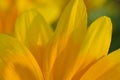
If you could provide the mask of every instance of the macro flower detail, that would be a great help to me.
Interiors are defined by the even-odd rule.
[[[87,14],[85,5],[83,0],[71,0],[63,12],[58,22],[57,27],[55,31],[53,31],[51,27],[37,11],[33,10],[27,11],[20,15],[16,22],[13,36],[11,36],[4,34],[0,34],[0,80],[92,80],[119,80],[120,78],[119,73],[120,75],[120,51],[119,49],[109,54],[108,53],[109,48],[111,40],[112,32],[112,25],[111,21],[108,17],[104,16],[99,18],[96,20],[87,28]]]
[[[56,0],[58,1],[54,0],[0,0],[0,33],[2,33],[13,34],[14,30],[14,25],[17,17],[23,12],[27,10],[33,9],[38,11],[45,19],[47,22],[47,23],[51,24],[57,20],[63,8],[67,2],[69,0]]]

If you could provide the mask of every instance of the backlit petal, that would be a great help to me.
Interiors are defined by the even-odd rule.
[[[90,79],[95,80],[120,80],[120,49],[118,50],[117,50],[111,53],[107,56],[104,57],[95,63],[83,76],[80,80],[92,80]]]
[[[77,61],[75,67],[74,66],[74,71],[78,71],[74,77],[75,79],[76,80],[78,79],[79,80],[79,77],[82,76],[83,73],[96,61],[102,57],[106,55],[107,55],[111,40],[112,32],[112,27],[111,20],[107,17],[103,16],[105,17],[101,17],[91,24],[91,25],[88,30],[84,40],[82,44],[80,52],[78,58],[77,56]]]
[[[40,69],[37,63],[34,58],[24,45],[20,44],[17,40],[9,36],[5,35],[0,35],[0,79],[3,80],[43,80],[43,77]]]
[[[55,35],[55,37],[53,39],[52,45],[51,43],[49,47],[48,53],[50,53],[49,59],[50,59],[49,65],[50,63],[50,69],[52,69],[52,73],[50,73],[50,74],[55,77],[54,78],[55,80],[64,79],[62,78],[66,79],[69,75],[69,71],[70,72],[72,67],[73,67],[75,59],[78,54],[79,49],[82,41],[84,37],[86,30],[87,23],[86,22],[87,19],[86,8],[83,2],[83,0],[71,0],[71,1],[65,9],[58,23],[57,28]],[[64,67],[63,65],[64,63]],[[54,68],[53,66],[54,64]],[[69,69],[68,67],[69,65]]]
[[[43,18],[37,11],[31,10],[29,11],[27,11],[22,14],[17,20],[15,27],[15,32],[16,36],[18,39],[19,40],[24,43],[28,45],[31,44],[40,45],[44,45],[48,42],[51,37],[53,33],[51,28],[48,25]]]
[[[53,34],[52,28],[47,24],[43,18],[38,12],[31,10],[32,11],[28,11],[22,14],[17,20],[15,28],[16,36],[18,39],[19,40],[23,43],[27,44],[26,45],[30,50],[39,64],[42,69],[42,65],[47,63],[43,62],[44,56],[43,58],[44,52],[44,50],[46,45],[51,38]]]

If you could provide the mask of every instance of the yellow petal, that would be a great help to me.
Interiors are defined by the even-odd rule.
[[[120,80],[120,49],[118,50],[117,50],[109,54],[109,55],[104,57],[98,61],[91,67],[90,68],[83,76],[80,80],[92,80],[90,79],[95,80]]]
[[[20,16],[17,20],[15,26],[15,32],[16,36],[18,39],[19,40],[24,43],[28,45],[31,44],[40,45],[44,45],[48,42],[51,37],[53,33],[51,28],[47,24],[41,15],[37,12],[33,10],[29,10],[31,11],[27,11]]]
[[[63,37],[63,35],[66,41],[70,35],[72,34],[75,36],[73,36],[76,41],[76,38],[79,43],[83,37],[84,34],[82,34],[86,32],[87,24],[87,17],[86,8],[84,4],[83,0],[71,0],[67,6],[66,7],[62,15],[61,16],[59,21],[57,25],[56,34],[57,37]],[[78,36],[79,34],[79,38]]]
[[[57,28],[54,39],[53,40],[52,44],[50,44],[49,48],[48,53],[50,53],[49,60],[50,58],[49,62],[50,60],[49,65],[50,63],[50,69],[52,68],[53,75],[57,77],[54,77],[55,80],[64,79],[62,78],[66,79],[70,71],[70,70],[73,66],[75,59],[78,54],[79,49],[82,41],[84,37],[85,31],[86,33],[86,28],[87,24],[86,21],[87,19],[86,8],[84,4],[83,0],[71,0],[71,1],[65,9],[58,23]],[[54,67],[53,68],[52,67],[54,64]],[[65,64],[64,66],[62,65]],[[69,68],[67,67],[70,66]],[[69,64],[66,64],[67,63]]]
[[[5,11],[4,10],[0,10],[0,26],[1,28],[0,33],[5,33],[12,34],[13,33],[14,25],[16,18],[18,14],[18,12],[15,7],[10,7],[10,9]]]
[[[0,38],[0,79],[3,80],[43,80],[43,77],[40,69],[37,63],[34,58],[24,45],[20,44],[17,40],[9,36],[5,35],[2,35],[1,33]]]
[[[106,55],[107,55],[111,40],[112,32],[111,33],[112,29],[112,25],[111,22],[109,18],[104,16],[105,17],[101,17],[91,24],[91,25],[88,30],[84,40],[82,44],[80,52],[78,57],[77,58],[76,64],[74,68],[74,72],[78,71],[74,77],[76,80],[81,76],[79,75],[83,76],[82,75],[90,66],[91,65],[97,60]]]
[[[71,0],[70,2],[65,9],[61,17],[60,18],[59,22],[58,23],[55,35],[55,37],[54,41],[53,41],[55,45],[57,44],[58,49],[59,47],[59,51],[57,52],[58,54],[61,53],[61,52],[65,47],[66,46],[68,41],[70,38],[75,42],[79,44],[80,44],[83,38],[86,31],[86,27],[87,23],[86,22],[87,18],[86,9],[84,4],[82,0]]]
[[[15,28],[15,32],[16,36],[18,39],[19,40],[23,43],[25,43],[32,53],[41,67],[41,69],[43,64],[45,63],[41,62],[44,60],[41,60],[45,58],[43,56],[44,52],[44,49],[46,48],[44,48],[48,42],[51,38],[53,34],[52,28],[47,24],[43,18],[38,12],[31,10],[29,11],[28,11],[22,14],[17,20]]]

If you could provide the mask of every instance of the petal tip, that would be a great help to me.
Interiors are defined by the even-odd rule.
[[[107,26],[106,27],[110,29],[112,32],[112,23],[110,17],[106,16],[103,16],[99,19],[101,20],[105,23],[106,23]]]
[[[106,21],[110,21],[111,23],[111,21],[110,17],[106,16],[102,16],[101,18]]]

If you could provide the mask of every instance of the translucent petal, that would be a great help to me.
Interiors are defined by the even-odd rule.
[[[90,68],[83,76],[80,80],[92,80],[90,79],[95,80],[120,80],[120,75],[119,77],[120,73],[120,49],[118,50],[117,50],[111,53],[107,56],[104,57],[98,61],[93,65],[90,67]]]
[[[32,53],[42,69],[44,63],[45,64],[46,64],[44,60],[44,50],[46,45],[53,35],[53,32],[51,27],[47,24],[43,18],[38,12],[31,10],[29,11],[28,11],[22,14],[17,20],[15,28],[15,32],[16,36],[18,39],[19,40],[23,43],[26,44],[29,49]]]
[[[107,55],[110,45],[112,33],[112,27],[111,20],[107,17],[103,16],[105,17],[101,17],[91,24],[91,25],[88,30],[84,40],[81,46],[81,49],[78,57],[77,58],[76,64],[74,68],[74,72],[78,71],[75,75],[74,77],[76,80],[80,78],[80,76],[82,76],[87,69],[95,62],[102,57],[106,55]]]
[[[55,77],[53,78],[56,80],[62,79],[66,79],[70,74],[69,74],[72,68],[77,55],[78,55],[78,52],[82,41],[84,37],[85,31],[86,33],[86,28],[87,24],[86,21],[87,19],[86,8],[83,2],[83,0],[71,0],[67,7],[65,9],[62,15],[61,16],[57,26],[57,30],[56,31],[54,39],[53,37],[53,41],[50,45],[48,49],[49,49],[48,51],[50,54],[48,61],[49,59],[50,63],[49,61],[50,67],[51,70],[52,68],[52,73],[50,73],[50,74]],[[65,64],[64,66],[62,65]],[[69,69],[68,67],[69,65]]]
[[[51,37],[53,33],[51,28],[50,27],[45,21],[41,15],[36,11],[32,10],[28,10],[30,11],[27,11],[24,13],[17,19],[15,27],[15,32],[16,36],[18,39],[19,40],[22,42],[28,44],[26,45],[33,44],[40,45],[44,45],[48,42]]]

